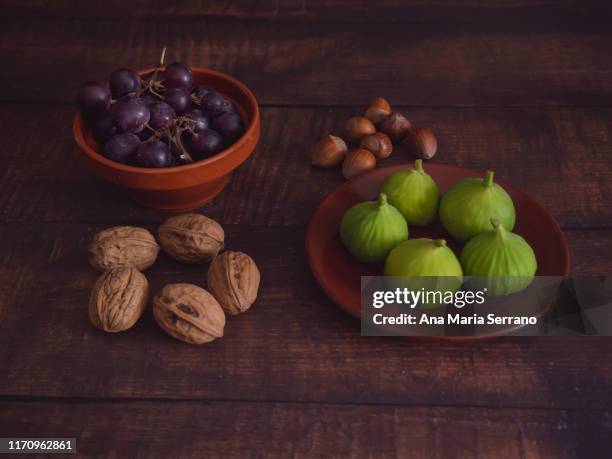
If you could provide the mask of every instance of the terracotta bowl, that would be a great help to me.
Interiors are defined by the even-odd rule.
[[[260,135],[260,116],[257,101],[252,92],[241,82],[223,73],[202,68],[192,67],[195,85],[206,84],[234,102],[244,121],[246,130],[242,137],[228,148],[209,158],[189,164],[166,168],[145,168],[126,165],[109,160],[100,153],[102,148],[93,138],[90,129],[85,126],[79,113],[75,115],[73,126],[73,134],[93,174],[105,181],[126,189],[135,201],[147,207],[164,211],[183,211],[197,208],[210,201],[218,195],[229,181],[232,172],[250,156],[258,142]],[[142,75],[150,72],[154,69],[145,69],[139,72]]]

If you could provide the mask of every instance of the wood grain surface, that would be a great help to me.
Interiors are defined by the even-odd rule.
[[[186,458],[195,456],[208,458],[249,457],[299,458],[304,457],[440,457],[453,459],[476,458],[516,458],[569,459],[577,457],[603,457],[599,454],[608,447],[611,430],[608,411],[566,411],[439,407],[411,407],[340,404],[274,403],[135,401],[125,403],[80,401],[67,404],[52,400],[38,403],[24,402],[0,402],[0,424],[7,425],[6,434],[35,435],[43,429],[57,435],[78,436],[77,452],[79,456],[115,458],[136,457],[159,458]]]
[[[584,23],[571,21],[507,24],[487,23],[431,23],[410,25],[387,23],[359,24],[275,22],[272,28],[267,22],[161,19],[134,20],[96,19],[16,19],[8,17],[0,21],[0,41],[5,58],[3,74],[0,78],[0,100],[42,102],[73,102],[76,87],[84,80],[105,79],[116,66],[150,67],[158,62],[162,47],[168,47],[167,58],[225,71],[239,78],[249,85],[263,104],[338,105],[364,104],[371,98],[382,94],[393,103],[415,106],[505,106],[574,105],[607,106],[612,102],[612,64],[607,56],[612,43],[607,23]],[[39,85],[41,73],[45,79],[45,85]],[[42,61],[38,56],[54,56]]]
[[[310,273],[304,254],[305,227],[321,199],[344,181],[338,171],[311,168],[308,149],[323,133],[343,133],[343,123],[374,96],[384,95],[417,125],[433,127],[440,144],[436,161],[493,170],[533,196],[558,220],[568,240],[574,274],[607,275],[612,271],[612,77],[610,4],[602,1],[427,1],[297,0],[146,2],[105,2],[10,0],[0,2],[0,124],[3,136],[0,173],[0,436],[75,436],[80,457],[281,457],[608,458],[611,446],[612,340],[608,338],[504,338],[468,343],[361,337],[358,323],[336,308],[322,293]],[[262,271],[261,297],[249,313],[228,319],[224,338],[198,348],[173,341],[158,328],[149,311],[131,331],[110,337],[88,325],[86,308],[90,289],[98,274],[87,263],[87,246],[95,231],[116,224],[142,225],[153,231],[168,216],[135,206],[124,192],[94,180],[87,172],[71,134],[74,92],[83,79],[104,79],[116,66],[144,67],[155,63],[163,46],[168,46],[169,58],[221,70],[240,78],[254,90],[262,106],[262,139],[252,157],[238,169],[220,197],[200,211],[224,224],[229,248],[250,253]],[[204,286],[206,267],[182,266],[162,254],[147,274],[154,293],[166,283],[184,281]],[[413,160],[399,148],[384,164],[397,164]]]

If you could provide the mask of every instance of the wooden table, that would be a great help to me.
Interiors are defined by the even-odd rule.
[[[436,161],[495,170],[535,197],[560,222],[570,245],[574,274],[612,273],[612,32],[607,2],[494,0],[481,7],[469,0],[435,2],[290,0],[183,2],[108,2],[4,0],[1,9],[0,125],[2,130],[0,188],[0,436],[77,436],[80,457],[380,457],[533,458],[610,457],[612,426],[612,338],[503,338],[477,343],[451,343],[392,338],[361,338],[359,323],[335,307],[318,289],[303,254],[305,226],[320,200],[343,181],[338,170],[317,170],[309,166],[308,149],[323,133],[340,132],[347,117],[359,113],[367,100],[382,94],[416,123],[433,127],[441,143]],[[81,80],[105,78],[117,66],[140,68],[155,64],[164,45],[170,59],[225,71],[245,81],[258,96],[262,111],[262,138],[253,156],[237,170],[225,192],[201,211],[225,225],[229,247],[252,254],[264,277],[259,300],[249,313],[229,319],[224,338],[202,347],[183,345],[162,333],[149,313],[129,332],[111,336],[94,330],[87,319],[88,294],[98,274],[87,265],[86,246],[96,230],[117,224],[141,225],[153,229],[168,216],[133,205],[121,192],[96,181],[86,172],[71,134],[74,94]],[[147,273],[154,293],[171,281],[203,283],[204,268],[182,266],[163,255]],[[394,165],[410,160],[399,153],[386,162]]]

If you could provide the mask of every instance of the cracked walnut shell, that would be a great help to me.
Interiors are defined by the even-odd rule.
[[[223,336],[223,332],[225,324],[225,315],[217,300],[208,292],[194,284],[168,284],[154,297],[153,314],[155,319],[163,330],[176,339],[193,344],[202,344]]]
[[[125,226],[116,226],[97,232],[89,247],[89,262],[96,270],[105,271],[114,268],[132,266],[142,271],[151,266],[156,260],[160,248],[152,234],[144,228]]]
[[[226,313],[234,315],[241,313],[249,309],[256,299],[260,281],[260,273],[254,261],[247,254],[240,252],[226,251],[217,257],[210,265],[207,276],[208,288],[221,305]]]
[[[202,215],[190,213],[171,217],[158,228],[158,236],[160,243],[166,253],[178,261],[191,264],[208,262],[215,258],[223,247],[224,241],[224,230],[216,221]]]
[[[96,282],[91,293],[89,304],[89,317],[92,324],[97,328],[106,332],[119,332],[129,329],[136,323],[143,313],[147,303],[149,291],[148,281],[142,273],[133,267],[118,267],[105,272]]]

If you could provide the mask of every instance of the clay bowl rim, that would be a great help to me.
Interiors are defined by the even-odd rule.
[[[202,67],[190,67],[194,74],[201,74],[212,75],[220,79],[225,79],[246,95],[249,104],[248,108],[252,111],[253,115],[246,130],[238,140],[220,152],[206,159],[187,164],[162,168],[149,168],[129,165],[113,161],[105,157],[86,141],[83,128],[83,120],[79,111],[77,109],[73,122],[73,134],[76,142],[80,148],[89,158],[110,168],[126,172],[137,173],[148,175],[169,174],[191,170],[207,166],[224,159],[236,153],[243,144],[247,143],[247,139],[255,134],[260,121],[260,114],[257,99],[251,90],[239,80],[225,73]],[[156,70],[152,67],[139,70],[137,73],[142,76]],[[246,156],[250,156],[251,152]]]

